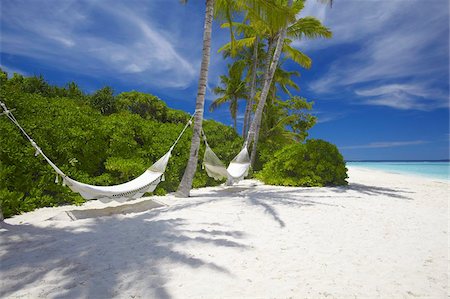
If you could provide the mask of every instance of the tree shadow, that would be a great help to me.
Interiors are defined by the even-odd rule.
[[[399,188],[394,189],[385,187],[373,186],[356,183],[351,183],[347,186],[343,187],[337,187],[335,188],[337,192],[343,192],[354,191],[365,195],[376,196],[384,196],[399,199],[414,200],[410,197],[403,194],[414,194],[414,192]]]
[[[332,197],[334,196],[321,195],[309,196],[303,195],[299,196],[299,193],[305,192],[305,188],[293,188],[289,190],[280,191],[275,186],[274,189],[267,189],[262,191],[252,190],[246,193],[247,203],[253,205],[262,207],[265,213],[272,217],[275,222],[282,228],[286,226],[285,222],[281,219],[275,207],[279,205],[289,206],[291,208],[301,208],[310,207],[316,205],[320,205],[334,207],[342,207],[338,205],[326,203],[316,200],[306,199],[309,198],[319,199],[321,198]]]
[[[22,293],[27,289],[43,282],[45,289],[40,287],[40,294],[30,294],[34,297],[75,298],[99,298],[124,297],[171,298],[170,290],[164,285],[170,282],[170,271],[164,268],[168,264],[181,265],[192,268],[205,268],[222,275],[233,275],[228,269],[221,265],[198,258],[179,248],[194,244],[203,244],[207,246],[248,248],[238,241],[245,237],[243,232],[226,230],[215,224],[215,230],[194,230],[186,228],[187,220],[180,218],[161,219],[156,217],[168,209],[162,209],[126,218],[106,217],[75,221],[81,225],[59,228],[52,224],[44,228],[32,225],[10,225],[6,223],[1,224],[0,233],[0,272],[2,283],[0,297],[5,298]]]
[[[255,206],[259,206],[263,208],[264,209],[264,213],[270,215],[273,219],[280,227],[280,228],[284,228],[286,226],[285,223],[280,217],[278,213],[274,207],[266,202],[264,202],[268,200],[260,199],[262,198],[249,197],[247,202]]]
[[[334,207],[345,207],[340,204],[333,204],[320,201],[321,198],[335,198],[340,194],[345,193],[345,198],[350,198],[361,199],[368,195],[372,198],[376,198],[383,196],[398,199],[412,200],[413,199],[403,194],[412,194],[413,192],[402,189],[397,189],[353,183],[349,185],[341,187],[292,187],[266,186],[262,189],[255,184],[241,186],[236,185],[217,190],[212,190],[198,195],[194,195],[194,198],[213,197],[217,199],[202,201],[192,204],[197,206],[230,197],[244,198],[245,202],[253,206],[257,206],[261,207],[265,214],[276,222],[280,228],[284,228],[286,224],[281,218],[276,209],[276,205],[287,205],[293,208],[299,208],[320,205]],[[330,190],[336,193],[329,195]],[[307,195],[313,191],[314,195]]]
[[[222,200],[229,198],[243,198],[246,204],[262,208],[262,211],[278,224],[279,228],[284,228],[287,224],[281,219],[275,205],[287,205],[294,208],[306,207],[316,205],[322,205],[339,207],[339,205],[335,205],[313,200],[305,199],[309,196],[298,196],[299,193],[312,191],[308,188],[303,188],[289,187],[291,188],[282,187],[283,191],[277,186],[267,186],[267,184],[263,190],[256,185],[248,185],[242,186],[236,185],[229,187],[225,187],[222,189],[211,190],[207,193],[197,194],[194,193],[193,198],[205,198],[214,197],[214,199],[188,204],[185,206],[198,206],[212,202]],[[318,195],[311,198],[330,197],[334,196],[324,196]],[[177,209],[183,209],[184,205],[180,205]]]

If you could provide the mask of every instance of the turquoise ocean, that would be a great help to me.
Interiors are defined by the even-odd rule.
[[[450,180],[450,162],[426,162],[428,161],[420,162],[415,161],[413,162],[396,162],[392,161],[386,162],[374,162],[347,162],[348,166],[362,167],[372,169],[379,170],[396,173],[417,175],[420,176],[437,179]]]

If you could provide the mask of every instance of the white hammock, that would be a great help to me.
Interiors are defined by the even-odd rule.
[[[36,150],[36,156],[40,154],[62,179],[64,184],[68,186],[71,190],[78,193],[85,199],[98,199],[103,202],[107,202],[113,200],[122,202],[129,199],[141,197],[144,193],[154,191],[159,182],[164,180],[164,173],[173,149],[191,122],[193,117],[192,116],[172,146],[170,147],[169,151],[150,167],[140,176],[128,182],[122,184],[111,186],[99,186],[91,185],[79,182],[69,177],[63,172],[49,159],[35,142],[31,138],[20,125],[17,121],[14,116],[4,103],[0,102],[0,104],[8,118],[18,127]]]
[[[209,176],[217,180],[226,178],[228,184],[236,183],[243,179],[248,173],[250,166],[250,159],[249,154],[247,148],[247,143],[245,143],[242,149],[229,165],[227,169],[223,163],[212,150],[206,140],[206,136],[203,131],[203,137],[206,147],[204,156],[203,161],[203,166]]]

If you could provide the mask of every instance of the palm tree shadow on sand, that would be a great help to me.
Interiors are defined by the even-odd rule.
[[[130,218],[117,219],[113,217],[94,218],[80,224],[80,227],[57,228],[53,227],[39,227],[31,225],[17,225],[1,224],[0,265],[0,274],[3,280],[0,297],[7,298],[19,291],[42,283],[47,286],[34,296],[60,298],[109,298],[119,296],[134,297],[171,298],[170,292],[165,286],[170,280],[170,270],[162,268],[163,265],[174,264],[194,268],[205,267],[218,274],[233,275],[228,269],[221,265],[205,261],[183,252],[180,248],[188,244],[201,243],[210,246],[248,248],[235,239],[243,239],[244,233],[240,232],[223,230],[223,227],[216,225],[214,230],[189,230],[185,228],[185,218],[157,219],[158,214],[166,209],[152,211]],[[145,294],[133,293],[137,290],[147,290]]]
[[[339,204],[333,204],[322,201],[320,199],[334,198],[340,194],[344,194],[345,198],[363,198],[367,195],[374,199],[380,198],[381,196],[394,199],[399,199],[412,200],[412,198],[405,195],[413,192],[401,189],[397,189],[353,183],[347,186],[341,187],[328,187],[325,189],[314,187],[284,187],[281,191],[278,186],[274,186],[263,189],[257,188],[257,184],[253,184],[242,186],[237,185],[218,190],[212,190],[194,197],[212,197],[220,199],[226,197],[239,197],[244,198],[246,203],[253,206],[261,208],[264,213],[278,224],[280,228],[284,228],[286,224],[280,216],[276,209],[276,205],[285,205],[298,208],[309,207],[315,205],[321,205],[333,207],[344,207]],[[195,203],[194,205],[200,205],[216,201],[217,200],[209,200]],[[337,194],[331,195],[327,193],[330,189]],[[314,191],[314,194],[309,194]]]
[[[200,205],[231,197],[244,199],[245,203],[254,207],[260,208],[261,211],[271,219],[277,223],[280,228],[284,228],[286,225],[279,215],[276,208],[277,205],[285,205],[298,208],[307,207],[315,205],[338,206],[307,198],[333,197],[331,196],[303,196],[299,197],[298,193],[311,191],[307,188],[291,188],[280,191],[278,186],[274,186],[271,188],[259,189],[256,185],[240,186],[238,185],[218,190],[213,190],[209,192],[194,196],[198,198],[205,197],[210,197],[217,198],[214,200],[208,200],[195,203],[194,205]]]
[[[384,187],[367,185],[363,184],[355,183],[351,183],[347,186],[343,187],[337,187],[335,188],[337,192],[343,192],[354,191],[365,195],[369,195],[376,198],[381,196],[391,198],[397,199],[414,200],[405,194],[413,194],[414,192],[403,189],[396,188],[395,189]]]

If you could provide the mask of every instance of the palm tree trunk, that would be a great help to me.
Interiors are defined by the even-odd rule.
[[[258,59],[259,37],[257,36],[254,44],[254,48],[252,60],[253,60],[252,71],[252,76],[251,81],[249,99],[248,97],[247,102],[244,119],[244,124],[242,136],[246,139],[247,139],[247,135],[248,133],[251,120],[251,111],[253,104],[253,100],[255,96],[256,92],[256,78]]]
[[[273,78],[276,69],[278,65],[287,31],[287,26],[281,30],[278,38],[277,43],[273,57],[270,67],[264,78],[264,83],[260,98],[250,130],[252,132],[254,132],[254,140],[252,150],[251,161],[251,165],[253,166],[255,159],[258,140],[259,130],[261,122],[264,107]],[[291,7],[293,0],[288,0],[288,7]]]
[[[250,121],[248,121],[250,114],[249,112],[251,108],[251,99],[249,98],[247,98],[246,107],[244,115],[244,119],[242,131],[242,137],[245,139],[247,139],[248,123]]]
[[[259,139],[259,135],[260,123],[256,124],[255,121],[256,117],[256,113],[253,121],[249,129],[250,134],[249,134],[249,138],[253,138],[253,144],[251,154],[251,164],[253,167],[256,157],[256,148],[255,144],[257,144]],[[265,68],[264,79],[264,83],[269,79],[270,67],[271,62],[272,58],[272,53],[274,46],[275,45],[273,41],[269,39],[268,44],[267,57],[265,62],[266,70]],[[250,136],[251,134],[254,136]],[[258,106],[259,108],[259,103]]]
[[[238,100],[236,97],[232,97],[231,99],[230,106],[230,113],[233,120],[233,126],[236,133],[238,133],[237,130],[237,122],[238,104]]]
[[[196,108],[194,120],[194,125],[190,151],[189,160],[182,179],[177,191],[175,195],[178,197],[188,197],[191,189],[194,176],[197,168],[198,160],[198,153],[200,145],[200,139],[202,127],[205,97],[209,66],[210,58],[211,40],[212,24],[213,20],[214,0],[206,0],[206,7],[203,40],[202,60],[196,102]]]
[[[4,220],[4,218],[1,206],[0,207],[0,222]]]

